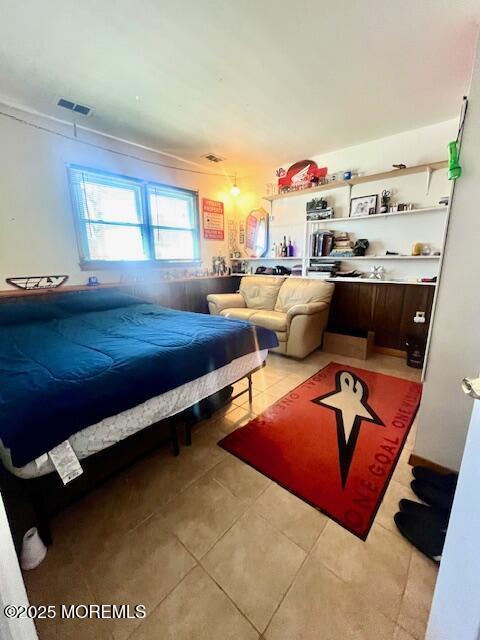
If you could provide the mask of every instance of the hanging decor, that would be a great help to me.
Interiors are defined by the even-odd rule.
[[[241,220],[239,222],[239,244],[241,245],[245,245],[245,222]]]
[[[279,192],[284,192],[294,190],[299,190],[315,186],[322,182],[326,176],[328,171],[327,167],[318,168],[316,162],[309,160],[303,160],[293,164],[286,172],[284,169],[278,169],[276,173],[278,178],[278,186]]]
[[[45,276],[12,277],[6,278],[6,282],[12,286],[17,288],[26,290],[43,289],[48,289],[57,288],[64,284],[68,279],[68,275],[47,275]]]
[[[203,198],[202,203],[203,233],[205,239],[214,240],[224,240],[224,202]]]
[[[266,254],[268,246],[268,227],[269,217],[267,212],[262,208],[251,210],[246,219],[245,244],[245,250],[250,258],[260,258]]]

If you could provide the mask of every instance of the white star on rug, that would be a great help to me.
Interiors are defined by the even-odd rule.
[[[362,402],[365,392],[362,382],[357,378],[356,380],[349,372],[342,372],[340,380],[341,390],[321,400],[321,404],[341,411],[346,441],[348,441],[349,437],[357,416],[372,421],[376,418]]]
[[[311,401],[335,412],[339,453],[340,470],[343,488],[345,486],[350,466],[354,453],[362,421],[368,422],[383,427],[384,423],[376,414],[374,410],[368,403],[369,390],[367,384],[354,374],[348,371],[338,371],[335,377],[335,390]]]

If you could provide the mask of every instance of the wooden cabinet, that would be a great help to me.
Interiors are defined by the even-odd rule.
[[[410,284],[343,283],[335,282],[336,286],[330,309],[328,330],[353,330],[357,329],[375,331],[375,342],[376,346],[405,351],[405,342],[408,334],[422,339],[427,336],[430,319],[435,287]],[[426,316],[426,322],[422,324],[414,324],[413,319],[417,311],[424,311]]]
[[[239,283],[238,278],[227,276],[223,277],[211,277],[164,281],[148,284],[138,284],[133,286],[133,293],[160,305],[180,310],[202,313],[208,313],[208,306],[206,298],[209,293],[230,293],[237,290]]]

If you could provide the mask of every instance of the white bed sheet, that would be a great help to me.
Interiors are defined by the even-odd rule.
[[[223,388],[235,382],[263,363],[267,357],[268,349],[248,354],[234,360],[230,363],[203,376],[160,395],[152,398],[143,403],[116,415],[109,417],[74,434],[68,439],[79,460],[94,454],[161,420],[165,419],[182,411]],[[47,453],[20,468],[12,466],[10,451],[0,442],[0,457],[5,467],[16,476],[26,479],[42,476],[54,471],[55,469]]]

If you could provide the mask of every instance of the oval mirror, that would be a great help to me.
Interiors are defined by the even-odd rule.
[[[261,258],[267,253],[268,247],[268,230],[269,214],[262,208],[251,210],[246,219],[245,230],[245,250],[250,258]]]

